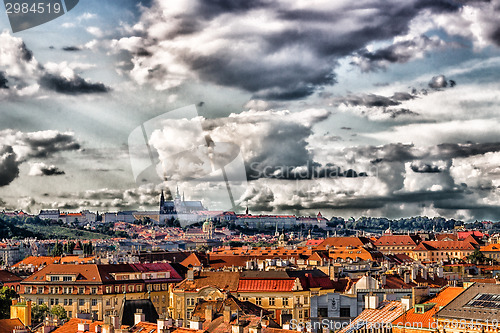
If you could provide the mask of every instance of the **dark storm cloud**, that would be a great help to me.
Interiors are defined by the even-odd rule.
[[[4,72],[0,71],[0,89],[9,89],[8,85],[8,81],[6,77]]]
[[[429,87],[435,89],[446,88],[448,85],[448,83],[445,76],[443,75],[437,75],[439,76],[434,76],[429,83]]]
[[[379,95],[371,94],[363,94],[359,95],[350,95],[343,97],[341,97],[334,100],[340,104],[342,103],[348,106],[362,106],[371,108],[372,107],[383,107],[396,106],[402,103],[394,99]]]
[[[395,92],[391,98],[394,100],[399,101],[404,101],[411,100],[415,98],[415,95],[405,92]]]
[[[338,64],[338,59],[359,51],[363,58],[374,60],[385,59],[395,62],[411,59],[410,51],[400,52],[416,46],[427,48],[438,42],[424,36],[415,41],[401,42],[390,49],[371,54],[364,47],[371,42],[389,39],[407,32],[409,22],[425,9],[434,12],[448,12],[458,10],[459,6],[447,1],[430,1],[416,0],[400,2],[394,1],[324,3],[316,6],[301,7],[293,2],[274,2],[258,0],[240,2],[228,1],[208,1],[179,2],[180,11],[174,10],[165,3],[156,0],[151,7],[145,10],[141,19],[141,30],[136,33],[142,37],[131,46],[127,41],[122,49],[130,52],[135,69],[130,72],[131,76],[142,83],[145,77],[134,75],[149,70],[148,82],[160,89],[167,89],[193,77],[216,84],[240,88],[253,94],[254,98],[273,100],[287,100],[304,98],[336,82],[335,68]],[[180,76],[171,70],[178,67],[190,69]],[[208,49],[199,40],[215,41]],[[158,55],[168,53],[170,61]],[[269,24],[273,29],[263,29],[262,25]]]
[[[0,186],[6,186],[19,176],[19,165],[34,158],[47,158],[59,152],[77,150],[81,147],[74,137],[72,133],[63,133],[55,131],[42,131],[25,133],[9,129],[0,131]],[[35,163],[30,172],[34,175],[39,175],[42,173],[41,168],[45,164],[41,163]],[[49,167],[46,172],[56,174],[61,170]]]
[[[438,173],[443,171],[443,168],[437,165],[435,165],[427,163],[412,163],[410,167],[411,167],[412,171],[418,173]]]
[[[0,187],[8,185],[15,179],[19,176],[19,166],[20,162],[17,159],[17,157],[13,150],[12,146],[0,146]]]
[[[366,48],[356,52],[354,59],[352,63],[353,64],[360,66],[361,70],[365,72],[374,71],[386,68],[388,64],[395,63],[405,63],[417,57],[422,57],[426,52],[440,47],[444,45],[442,41],[436,38],[430,38],[424,35],[422,35],[411,40],[399,41],[387,47],[375,50],[376,51],[368,51]]]
[[[395,118],[399,116],[405,115],[414,116],[418,116],[419,114],[419,113],[411,111],[411,110],[405,108],[402,108],[398,109],[385,109],[382,113],[389,114],[391,118]]]
[[[436,146],[437,150],[436,152],[431,152],[428,157],[445,158],[461,158],[473,156],[480,155],[491,152],[500,152],[500,142],[495,142],[493,143],[472,143],[464,144],[448,143],[440,144]]]
[[[80,149],[80,144],[76,140],[72,133],[64,133],[52,131],[47,134],[47,132],[39,132],[27,133],[23,138],[23,145],[28,147],[29,151],[28,153],[30,157],[44,158],[63,151],[72,151]]]
[[[79,94],[102,93],[109,91],[109,88],[102,83],[93,83],[84,79],[73,71],[66,63],[57,64],[52,64],[45,66],[38,62],[21,38],[11,36],[6,30],[0,36],[2,47],[2,51],[6,55],[0,58],[0,88],[6,88],[7,80],[10,84],[8,89],[14,94],[27,87],[33,93],[39,90],[39,87],[65,94],[71,94],[75,95]],[[77,51],[76,47],[71,46],[63,48],[66,51]],[[60,73],[64,72],[64,76]]]
[[[385,162],[408,162],[426,159],[433,160],[449,160],[455,158],[462,158],[485,154],[491,152],[500,152],[500,142],[497,143],[471,143],[465,144],[447,143],[425,148],[416,148],[413,144],[393,143],[380,146],[364,146],[349,148],[345,149],[357,156],[367,158],[374,164]]]
[[[37,163],[33,163],[28,174],[30,176],[52,176],[63,175],[66,173],[65,172],[54,165],[46,165],[45,163],[41,162],[35,162]]]
[[[39,82],[44,88],[55,91],[59,93],[74,95],[83,94],[101,93],[105,93],[109,91],[109,88],[102,83],[92,83],[76,75],[70,79],[57,75],[46,73],[41,77]]]
[[[65,51],[72,52],[81,51],[81,48],[76,46],[66,46],[68,47],[63,47],[62,50]]]

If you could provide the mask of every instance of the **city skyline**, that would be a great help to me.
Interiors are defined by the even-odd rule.
[[[111,211],[156,209],[161,191],[178,185],[189,200],[201,200],[210,210],[231,210],[224,198],[231,161],[245,161],[237,166],[249,181],[231,182],[233,200],[243,212],[247,205],[255,213],[338,216],[384,216],[392,218],[426,215],[472,221],[478,219],[499,220],[500,117],[498,111],[500,44],[499,1],[363,1],[355,3],[321,1],[310,3],[293,1],[207,2],[192,0],[173,3],[158,0],[110,2],[88,0],[51,22],[13,34],[4,9],[0,14],[0,209],[22,209],[36,214],[40,209]],[[129,147],[131,133],[150,120],[167,115],[147,136],[147,146],[152,148],[170,184],[136,177]],[[190,109],[196,117],[169,119],[169,112]],[[213,142],[222,167],[214,167],[212,158],[206,158]],[[213,183],[212,170],[223,170],[225,182]],[[171,165],[173,155],[186,152]],[[143,151],[146,160],[152,157]]]

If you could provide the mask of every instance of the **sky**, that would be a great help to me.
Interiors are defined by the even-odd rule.
[[[311,1],[295,0],[222,0],[136,1],[82,0],[74,9],[48,23],[13,33],[4,7],[0,7],[0,208],[38,213],[40,209],[111,211],[157,209],[161,191],[184,194],[186,200],[202,200],[207,209],[244,211],[247,206],[252,214],[285,214],[354,217],[367,216],[396,218],[423,215],[465,220],[500,220],[500,94],[500,1],[407,0]]]

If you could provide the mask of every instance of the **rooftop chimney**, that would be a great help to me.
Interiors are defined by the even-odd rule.
[[[379,300],[377,295],[374,295],[370,293],[371,294],[365,295],[365,309],[375,309],[377,308],[379,304]]]
[[[110,318],[110,323],[113,327],[114,330],[114,328],[118,329],[122,327],[121,326],[119,316],[115,315],[111,315]]]
[[[225,306],[223,311],[224,323],[230,323],[231,319],[231,308],[229,306]]]
[[[194,281],[194,270],[195,269],[191,268],[187,271],[187,280],[190,281]]]
[[[134,315],[134,325],[136,325],[140,322],[144,322],[145,320],[145,315],[146,314],[142,313],[142,309],[137,309],[135,314]]]
[[[190,329],[201,330],[203,329],[203,323],[200,318],[201,317],[195,316],[194,315],[191,319],[190,324]]]
[[[407,296],[403,297],[402,296],[401,302],[404,308],[404,311],[406,311],[410,309],[411,305],[411,298]]]
[[[405,284],[409,284],[410,282],[410,274],[407,272],[405,272],[404,275],[404,282]]]
[[[86,322],[81,322],[79,323],[78,324],[78,332],[88,332],[89,330],[89,324]]]
[[[166,327],[166,320],[161,318],[157,320],[157,331],[158,333],[163,332],[163,331]]]
[[[104,324],[102,327],[102,333],[114,333],[114,327],[112,325],[108,324]]]
[[[213,319],[213,309],[212,305],[207,305],[205,309],[205,320],[208,321],[212,321]]]

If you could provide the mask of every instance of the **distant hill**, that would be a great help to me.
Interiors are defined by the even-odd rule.
[[[2,235],[2,238],[27,238],[32,237],[43,238],[42,235],[36,232],[33,232],[24,228],[21,228],[11,223],[7,222],[0,218],[0,235]]]
[[[0,215],[0,235],[4,238],[15,238],[19,239],[35,237],[39,239],[97,239],[108,238],[109,236],[99,233],[71,228],[55,224],[51,224],[46,221],[42,221],[36,218],[22,219],[15,217],[9,217],[4,215]]]

